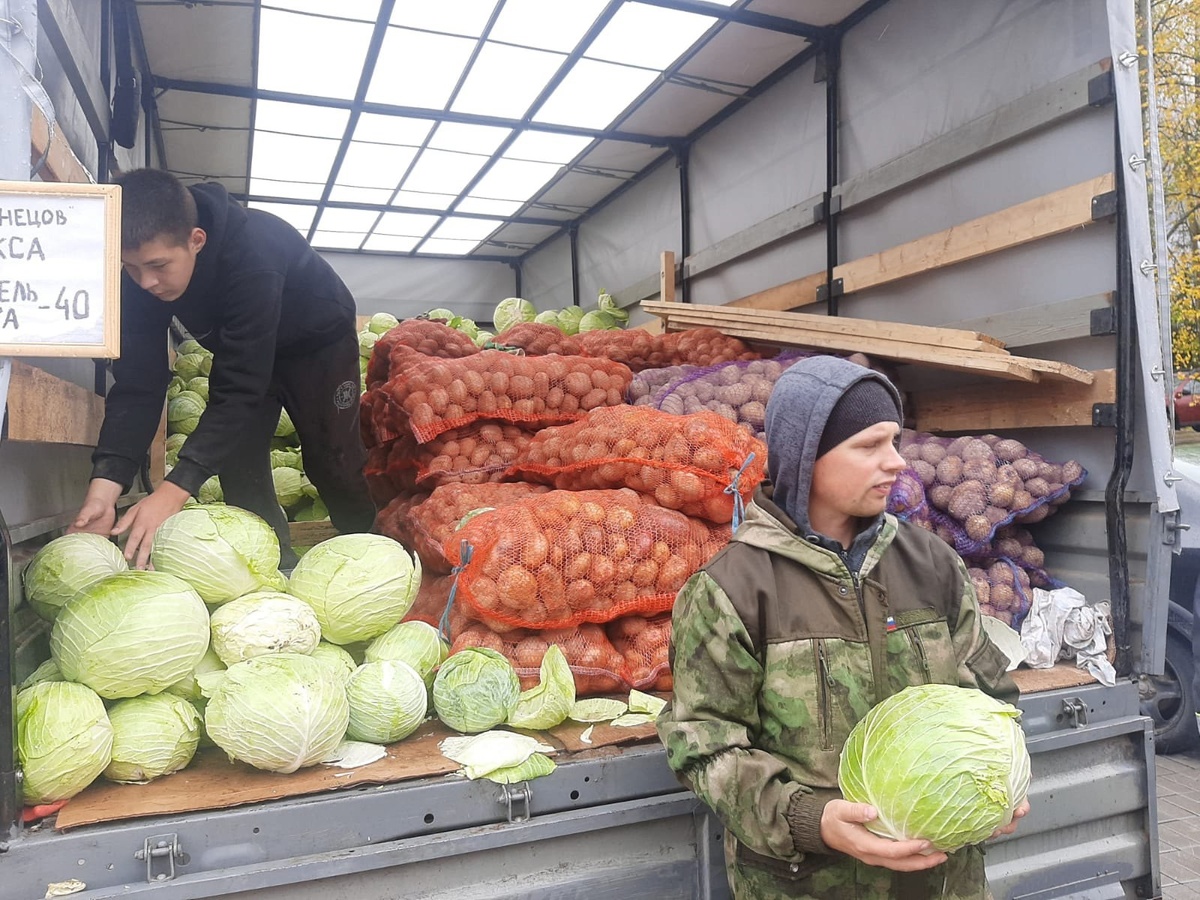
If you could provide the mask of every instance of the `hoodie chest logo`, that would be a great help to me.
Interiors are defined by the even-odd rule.
[[[335,406],[339,409],[347,409],[352,406],[359,386],[354,381],[345,381],[336,388],[334,395],[334,400]]]

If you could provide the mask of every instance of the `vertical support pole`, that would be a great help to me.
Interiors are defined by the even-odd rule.
[[[580,284],[578,258],[578,223],[572,223],[569,229],[570,262],[572,287],[572,301],[575,306],[580,306]]]
[[[0,41],[9,52],[0,54],[0,123],[0,179],[22,181],[30,180],[32,102],[25,89],[25,82],[36,70],[37,0],[8,0],[8,20],[0,23]],[[20,830],[21,796],[16,753],[14,651],[11,617],[16,595],[10,533],[0,512],[0,852],[4,852]],[[0,360],[0,418],[6,405],[11,360]]]
[[[514,273],[514,291],[513,296],[522,297],[523,283],[522,264],[518,261],[509,264]]]
[[[689,281],[687,271],[687,262],[690,255],[691,237],[690,189],[689,178],[689,146],[684,144],[675,149],[680,181],[680,208],[681,230],[680,243],[681,267],[679,273],[679,286],[680,302],[689,303]]]
[[[832,32],[827,40],[817,74],[819,80],[823,77],[826,87],[826,156],[827,170],[825,200],[825,215],[827,258],[826,283],[829,287],[827,315],[834,316],[839,314],[839,293],[834,288],[834,270],[839,262],[838,215],[834,207],[834,190],[839,180],[839,135],[840,113],[839,95],[841,38],[841,32]]]

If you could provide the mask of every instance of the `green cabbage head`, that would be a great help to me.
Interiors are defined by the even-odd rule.
[[[185,385],[185,389],[197,394],[207,403],[209,399],[209,379],[204,376],[198,376],[189,380]]]
[[[155,534],[151,552],[151,561],[157,571],[173,574],[190,584],[207,604],[220,604],[276,583],[280,558],[279,540],[270,525],[254,514],[234,506],[200,505],[184,509],[167,519]]]
[[[302,455],[300,449],[274,449],[270,451],[270,459],[272,468],[284,467],[288,467],[296,469],[302,469]]]
[[[387,313],[376,313],[370,317],[367,326],[368,330],[376,334],[381,335],[399,325],[399,321],[394,315]]]
[[[224,502],[224,498],[223,489],[219,480],[219,477],[214,475],[201,484],[196,498],[200,504],[215,504]]]
[[[185,387],[185,382],[177,376],[173,376],[168,384],[166,395],[168,401],[173,400]]]
[[[426,686],[420,674],[406,663],[398,661],[378,661],[365,663],[356,669],[347,682],[346,690],[350,705],[350,719],[347,738],[384,744],[396,742],[410,735],[424,720],[428,704],[428,696]]]
[[[360,358],[364,358],[369,359],[378,340],[380,335],[369,330],[358,333],[358,337]]]
[[[204,655],[191,672],[182,679],[167,688],[166,692],[193,702],[200,701],[204,698],[197,680],[199,676],[211,672],[220,672],[225,670],[226,666],[210,645]]]
[[[568,335],[576,335],[579,331],[579,325],[584,313],[583,309],[575,304],[558,311],[557,318],[557,324],[564,333]]]
[[[1009,824],[1015,809],[1026,796],[1030,780],[1030,762],[1016,708],[975,690],[951,685],[933,684],[909,687],[874,707],[852,730],[841,752],[838,783],[846,800],[875,806],[879,816],[865,826],[879,836],[896,840],[926,839],[938,850],[949,852],[987,839],[996,828]]]
[[[200,353],[189,353],[177,355],[173,369],[175,375],[184,381],[187,381],[202,374],[204,355]]]
[[[179,392],[168,404],[167,418],[169,432],[187,435],[192,433],[195,429],[206,405],[204,398],[194,392],[185,389]]]
[[[357,665],[354,659],[347,650],[340,646],[321,640],[309,656],[330,666],[343,684],[348,680],[350,676],[356,669]]]
[[[32,608],[42,619],[52,622],[63,605],[73,597],[77,591],[107,576],[128,570],[128,565],[119,548],[111,541],[100,535],[85,533],[76,533],[60,537],[43,546],[26,567],[23,573],[24,593]]]
[[[449,647],[437,629],[422,621],[408,621],[397,624],[375,639],[367,646],[364,657],[367,662],[384,661],[398,661],[403,662],[415,669],[428,687],[432,686],[435,669],[448,657]]]
[[[500,652],[487,648],[468,648],[452,655],[441,665],[435,678],[432,693],[436,713],[445,724],[457,731],[467,734],[483,732],[507,721],[517,705],[520,693],[519,679],[510,662]]]
[[[304,476],[299,470],[286,466],[281,466],[272,469],[272,478],[277,499],[281,506],[287,509],[295,506],[305,499],[304,486]]]
[[[18,758],[23,772],[22,792],[25,804],[50,803],[70,798],[88,786],[110,764],[113,730],[100,697],[82,684],[54,681],[40,683],[20,692],[16,697]]]
[[[289,592],[313,607],[324,639],[341,645],[376,638],[397,623],[411,608],[421,581],[420,560],[391,538],[369,534],[345,534],[321,542],[306,553],[294,569],[289,581]]]
[[[331,665],[303,654],[281,653],[257,657],[238,663],[224,672],[200,676],[200,685],[209,699],[205,711],[206,734],[231,757],[267,771],[290,773],[328,757],[343,739],[349,723],[350,709],[344,684]]]
[[[296,432],[294,425],[286,409],[281,409],[280,418],[273,436],[281,438],[285,438],[295,434]]]
[[[558,317],[558,311],[552,310],[545,310],[537,314],[533,321],[539,324],[545,324],[560,328]]]
[[[258,591],[243,596],[219,607],[211,614],[212,648],[226,666],[257,656],[278,652],[311,653],[320,642],[320,629],[312,608],[302,601],[285,593],[270,591]]]
[[[531,322],[535,319],[537,312],[532,303],[521,298],[511,297],[502,300],[496,307],[493,314],[493,325],[498,333],[502,333],[513,325],[522,322]]]
[[[593,310],[583,314],[579,321],[577,332],[581,333],[598,330],[619,330],[620,326],[615,318],[608,312],[601,310]]]
[[[163,571],[132,570],[107,577],[81,590],[60,612],[55,621],[50,639],[51,655],[66,679],[87,685],[105,699],[119,699],[145,693],[159,693],[191,673],[209,646],[209,617],[201,597],[184,581]]]
[[[20,691],[39,683],[50,681],[66,681],[53,659],[48,659],[39,664],[35,670],[20,683],[18,690]]]
[[[121,783],[143,783],[186,767],[192,760],[200,738],[200,714],[188,700],[168,693],[130,698],[114,704],[108,713],[113,732],[111,761],[102,774],[109,780]]]

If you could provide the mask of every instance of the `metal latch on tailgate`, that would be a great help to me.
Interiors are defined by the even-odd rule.
[[[152,883],[173,880],[176,875],[175,867],[177,861],[182,864],[186,862],[186,856],[176,834],[172,833],[145,839],[143,848],[134,854],[136,859],[146,861],[146,881]]]
[[[1088,725],[1088,712],[1086,704],[1079,698],[1071,697],[1063,700],[1063,716],[1071,728],[1080,728]]]
[[[502,784],[500,801],[506,805],[507,822],[516,823],[528,821],[531,815],[530,808],[532,797],[532,791],[528,782],[522,782],[516,785]],[[523,812],[514,809],[514,803],[523,804]]]

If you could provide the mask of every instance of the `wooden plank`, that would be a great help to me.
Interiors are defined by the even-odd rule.
[[[689,304],[686,311],[691,315],[710,314],[718,321],[735,321],[750,324],[802,328],[808,331],[893,339],[914,343],[926,343],[932,346],[987,352],[1006,352],[1000,342],[987,335],[972,331],[876,320],[751,309],[731,309],[727,307]],[[675,312],[664,304],[651,302],[642,304],[645,311],[669,319]]]
[[[924,237],[836,267],[833,278],[841,279],[844,293],[849,294],[958,263],[1086,226],[1092,222],[1091,200],[1096,196],[1113,190],[1114,178],[1109,173]]]
[[[1034,382],[1041,377],[1021,358],[1005,354],[985,353],[946,349],[937,350],[925,344],[911,344],[898,341],[816,333],[805,334],[800,331],[770,326],[755,327],[738,323],[719,323],[720,330],[728,335],[784,346],[795,346],[844,352],[858,352],[900,362],[1016,380]],[[685,311],[671,317],[671,327],[699,327],[717,325],[710,319],[701,317],[691,318]],[[1053,377],[1063,377],[1056,372]]]
[[[842,212],[969,160],[1002,144],[1038,130],[1089,109],[1089,81],[1111,69],[1111,60],[1105,59],[1040,88],[969,122],[834,188],[834,197],[840,197]]]
[[[104,413],[104,401],[92,391],[18,360],[13,360],[8,400],[8,418],[7,439],[11,441],[56,443],[95,447]]]
[[[1091,314],[1093,310],[1113,306],[1113,294],[1109,292],[1016,310],[1011,310],[984,317],[948,323],[948,327],[984,331],[1001,339],[1008,347],[1025,347],[1091,336]]]
[[[725,306],[785,311],[817,303],[817,289],[826,283],[825,272],[818,272],[732,301]]]
[[[309,547],[340,534],[330,521],[317,521],[313,522],[289,522],[289,530],[293,546]]]
[[[987,384],[969,387],[910,393],[917,430],[931,432],[982,432],[1034,427],[1092,426],[1092,404],[1116,402],[1115,368],[1094,371],[1092,384],[1043,381],[1035,386]]]
[[[94,183],[93,177],[74,154],[60,128],[55,128],[52,135],[44,115],[35,105],[33,109],[31,123],[31,164],[36,164],[45,152],[50,149],[40,175],[43,180],[64,183]]]
[[[660,257],[659,286],[659,294],[661,302],[671,303],[675,302],[676,275],[675,256],[672,251],[663,251]]]

